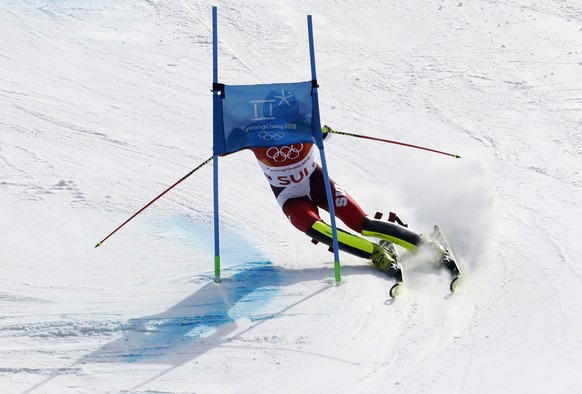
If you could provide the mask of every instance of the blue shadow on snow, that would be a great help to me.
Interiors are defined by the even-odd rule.
[[[282,312],[276,313],[263,313],[268,305],[281,294],[283,287],[300,281],[330,278],[330,270],[326,268],[318,268],[298,271],[275,267],[270,261],[246,262],[237,266],[224,269],[224,280],[219,284],[214,283],[212,277],[208,275],[198,280],[208,280],[207,284],[185,299],[166,311],[159,314],[129,320],[125,325],[124,333],[122,337],[104,345],[96,351],[82,358],[79,363],[113,362],[148,363],[180,365],[193,359],[222,343],[225,337],[237,328],[236,322],[243,319],[256,323],[264,320],[283,316]],[[331,285],[323,285],[324,289]]]

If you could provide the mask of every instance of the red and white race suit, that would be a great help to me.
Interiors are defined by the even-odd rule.
[[[288,199],[310,195],[310,176],[318,166],[315,161],[315,154],[313,144],[309,143],[299,143],[293,145],[277,147],[259,148],[252,149],[255,155],[261,168],[270,184],[277,190],[276,195],[280,206],[283,206]]]
[[[312,143],[298,143],[291,145],[276,147],[252,148],[260,166],[270,184],[279,204],[293,225],[302,231],[307,232],[315,221],[321,220],[318,211],[318,207],[328,210],[327,198],[322,168],[315,162],[315,149]],[[363,220],[366,215],[356,201],[331,180],[332,191],[336,215],[349,227],[355,231],[361,232]]]

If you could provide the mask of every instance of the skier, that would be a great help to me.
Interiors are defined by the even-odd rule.
[[[324,222],[319,215],[319,207],[329,212],[322,167],[315,161],[315,148],[312,143],[299,143],[291,145],[251,148],[271,187],[280,206],[292,225],[312,238],[329,246],[333,244],[332,231],[331,226]],[[349,228],[359,234],[383,239],[412,251],[426,243],[442,256],[447,252],[438,244],[430,241],[410,229],[393,223],[370,218],[355,200],[332,180],[330,180],[336,216],[342,220]],[[386,252],[385,248],[362,237],[338,230],[339,249],[354,255],[371,260],[379,270],[395,275],[399,269],[395,256]],[[328,126],[323,126],[322,131],[325,140],[330,134]]]

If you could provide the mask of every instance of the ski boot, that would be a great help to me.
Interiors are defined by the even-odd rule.
[[[381,271],[387,272],[389,274],[395,274],[399,269],[396,259],[391,255],[381,245],[373,243],[373,251],[371,257],[370,257],[374,265]]]

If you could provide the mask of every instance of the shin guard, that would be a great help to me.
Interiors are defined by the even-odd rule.
[[[370,259],[374,249],[374,244],[366,239],[360,237],[338,229],[338,243],[339,249],[350,254],[367,259]],[[309,236],[315,240],[323,243],[331,247],[333,244],[332,227],[322,221],[316,221],[306,233]]]
[[[373,219],[366,217],[363,222],[362,231],[362,235],[372,237],[383,239],[403,247],[404,248],[410,250],[415,250],[423,241],[422,237],[413,231],[403,226],[398,225],[394,223]]]

